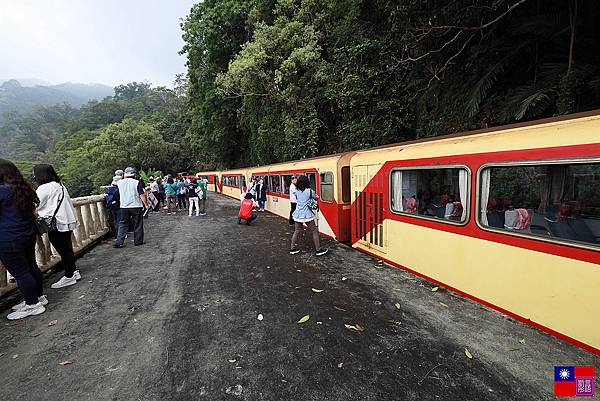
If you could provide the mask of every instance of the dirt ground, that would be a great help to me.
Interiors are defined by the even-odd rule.
[[[46,313],[19,322],[0,322],[0,392],[2,400],[303,400],[474,400],[552,400],[553,365],[595,365],[600,372],[600,358],[441,288],[433,293],[431,284],[397,268],[379,264],[375,260],[348,247],[326,240],[330,253],[321,259],[314,256],[307,241],[303,253],[291,257],[287,252],[292,231],[284,220],[263,212],[251,227],[235,224],[237,202],[214,194],[209,200],[207,217],[154,214],[146,221],[146,244],[137,248],[128,240],[124,249],[113,249],[109,243],[100,244],[77,262],[83,278],[76,286],[54,291],[48,286],[60,276],[57,272],[46,280],[49,303]],[[17,295],[0,300],[2,320],[19,299]],[[297,323],[305,314],[310,316],[307,322]]]

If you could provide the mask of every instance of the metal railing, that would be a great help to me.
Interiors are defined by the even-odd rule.
[[[101,239],[109,230],[109,223],[106,210],[103,203],[104,195],[95,195],[72,199],[80,225],[73,231],[72,240],[73,247],[76,255],[80,254],[87,248],[93,245]],[[37,237],[36,252],[36,259],[38,266],[42,272],[48,271],[60,261],[60,257],[51,245],[49,240],[47,234]],[[0,262],[0,296],[1,296],[15,289],[17,283],[12,283],[8,273]]]

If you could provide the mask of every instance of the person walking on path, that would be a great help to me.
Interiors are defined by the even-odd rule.
[[[206,214],[206,208],[207,190],[207,186],[204,180],[201,179],[197,186],[197,189],[196,189],[199,200],[200,216],[205,216]]]
[[[196,216],[200,216],[199,200],[198,191],[197,193],[198,185],[196,178],[192,178],[187,186],[188,192],[187,190],[189,207],[188,213],[190,217],[195,207]]]
[[[61,182],[53,166],[46,164],[39,164],[34,167],[33,171],[35,180],[39,185],[36,191],[40,202],[37,211],[38,216],[42,218],[50,218],[55,215],[56,221],[56,229],[48,231],[49,240],[61,257],[61,260],[65,270],[64,276],[55,283],[51,285],[51,288],[56,289],[74,285],[81,277],[76,265],[76,260],[71,240],[73,231],[79,224],[76,213],[67,189]]]
[[[295,229],[292,237],[291,244],[290,254],[296,254],[300,252],[298,244],[298,240],[303,230],[303,225],[305,223],[311,233],[317,256],[325,255],[329,250],[325,248],[321,248],[319,234],[315,221],[318,211],[318,206],[317,202],[319,198],[317,194],[310,188],[310,183],[308,177],[304,175],[300,175],[297,179],[295,192],[295,196],[297,201],[297,206],[293,214],[293,218],[295,223]]]
[[[38,315],[45,312],[45,305],[49,302],[43,293],[43,276],[37,265],[35,255],[36,234],[35,223],[35,210],[39,202],[36,193],[14,164],[8,160],[0,158],[0,260],[4,266],[15,279],[19,290],[25,300],[14,306],[13,311],[6,316],[10,320],[22,319],[29,316]]]
[[[173,177],[169,175],[164,185],[166,196],[168,214],[171,214],[171,208],[176,209],[177,207],[176,201],[177,187],[176,183],[174,181]],[[177,212],[173,211],[174,215]]]
[[[187,207],[187,185],[183,177],[179,177],[177,184],[177,200],[178,208],[181,209],[186,209]]]
[[[289,225],[292,226],[294,225],[294,221],[293,214],[297,207],[296,191],[297,187],[298,178],[294,175],[292,178],[291,183],[289,189],[290,203],[291,209],[290,207],[289,221]]]
[[[128,222],[131,218],[134,228],[134,245],[137,246],[144,244],[143,215],[145,206],[147,209],[147,199],[142,182],[135,179],[136,171],[133,167],[128,167],[125,171],[125,178],[121,180],[117,183],[119,192],[120,206],[120,215],[118,234],[114,246],[116,248],[122,248],[127,232],[128,226]]]
[[[263,212],[265,208],[265,203],[267,199],[266,193],[267,189],[264,183],[264,179],[260,179],[256,187],[256,198],[258,203],[259,211]]]
[[[250,225],[252,221],[256,220],[258,214],[253,211],[255,206],[255,202],[251,193],[250,192],[246,192],[241,202],[240,209],[238,214],[237,225],[241,224],[241,220],[246,220],[246,225]]]
[[[123,178],[120,176],[114,176],[111,185],[106,189],[106,193],[105,202],[107,208],[111,214],[113,220],[114,232],[113,236],[115,240],[118,232],[120,206],[119,205],[119,195],[117,183]]]
[[[154,211],[158,211],[159,206],[160,208],[160,203],[161,199],[159,193],[159,185],[158,180],[155,180],[153,176],[150,176],[149,179],[150,183],[149,184],[150,191],[154,196],[157,201],[156,206],[153,210]]]
[[[158,209],[162,208],[167,209],[167,207],[165,203],[166,199],[165,190],[165,185],[164,187],[165,181],[161,178],[159,177],[155,179],[158,185],[158,200],[159,202]]]

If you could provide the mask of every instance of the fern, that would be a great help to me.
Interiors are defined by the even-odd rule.
[[[470,93],[466,107],[466,111],[470,117],[475,116],[479,111],[481,103],[488,92],[504,71],[504,65],[507,59],[503,59],[502,61],[496,64],[475,84]]]
[[[516,120],[521,120],[527,115],[537,116],[539,114],[547,107],[551,100],[551,98],[548,94],[551,90],[545,88],[533,93],[521,101],[514,116]]]

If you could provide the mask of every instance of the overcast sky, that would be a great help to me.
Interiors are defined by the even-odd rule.
[[[38,78],[54,83],[70,82],[99,83],[113,85],[135,81],[148,81],[156,85],[172,86],[175,74],[185,72],[185,57],[177,54],[183,45],[179,20],[187,15],[192,5],[200,0],[0,0],[0,78]]]

